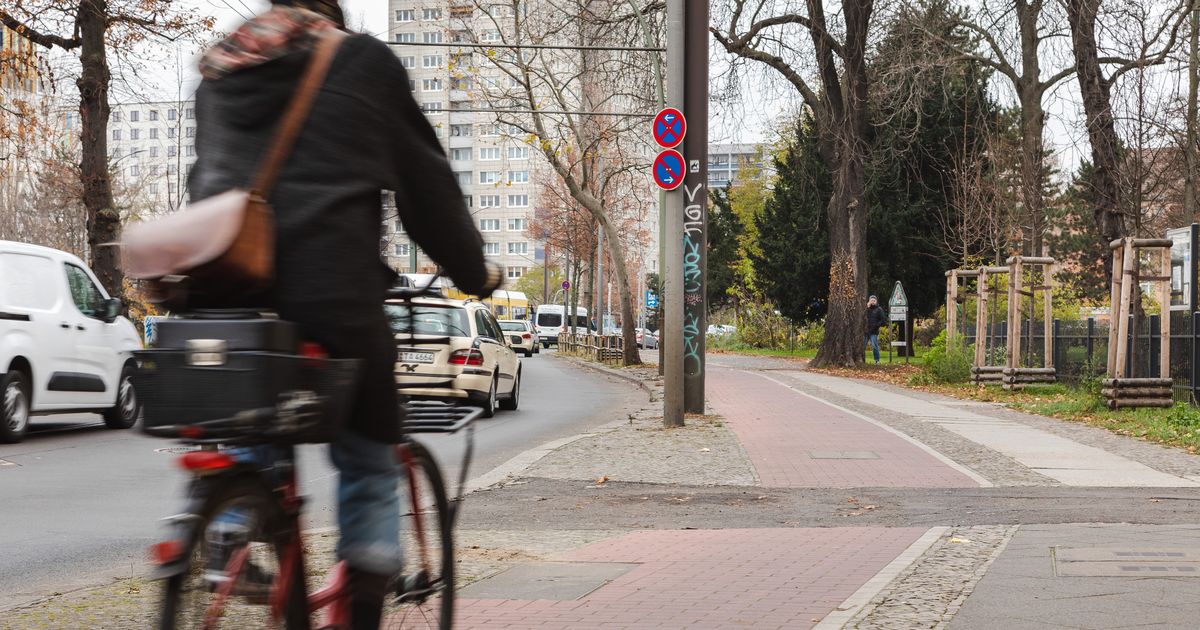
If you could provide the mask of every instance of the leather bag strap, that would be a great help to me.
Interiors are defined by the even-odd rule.
[[[265,199],[269,198],[281,171],[310,112],[317,93],[324,82],[337,51],[347,35],[344,31],[332,29],[321,36],[308,65],[274,135],[268,150],[258,167],[251,192]]]

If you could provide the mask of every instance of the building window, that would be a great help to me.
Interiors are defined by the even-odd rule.
[[[480,208],[496,208],[500,207],[500,195],[480,195]]]
[[[427,92],[434,91],[439,91],[443,89],[441,79],[434,78],[432,79],[424,79],[422,82],[422,89]]]
[[[170,108],[168,111],[168,115],[167,117],[169,121],[175,121],[178,116],[178,110],[175,108]]]
[[[176,157],[178,154],[177,146],[173,145],[167,147],[167,153],[168,157]]]
[[[156,196],[159,194],[159,187],[157,183],[152,183],[149,187],[149,194]]]
[[[159,146],[151,146],[149,150],[149,155],[151,158],[155,158],[159,157]]]
[[[122,138],[121,129],[114,129],[112,132],[112,139],[115,141],[120,141]]]
[[[500,181],[500,171],[479,171],[479,184],[494,184]]]
[[[422,19],[427,21],[434,20],[440,20],[442,17],[442,10],[438,8],[427,8],[423,10]]]
[[[499,31],[495,30],[487,30],[482,33],[480,37],[480,42],[499,42],[501,39]]]
[[[191,138],[195,137],[196,133],[196,127],[192,126],[186,128],[186,137]]]
[[[395,22],[410,22],[414,20],[414,10],[408,9],[403,10],[395,10]]]
[[[450,159],[454,161],[465,161],[471,159],[471,148],[450,148]]]
[[[455,176],[457,183],[461,186],[468,186],[472,184],[472,173],[468,171],[466,172],[455,172]]]
[[[421,108],[423,112],[430,113],[434,113],[441,112],[443,108],[442,102],[426,102],[421,104]]]
[[[484,255],[500,255],[500,244],[495,242],[487,242],[484,246]]]
[[[480,124],[480,136],[491,137],[500,135],[500,124]]]
[[[428,44],[438,44],[443,42],[443,33],[436,31],[434,32],[427,32],[423,33],[423,43]]]
[[[159,111],[155,109],[149,110],[149,121],[159,121]]]
[[[394,36],[394,41],[398,43],[415,43],[416,40],[415,33],[395,33]]]
[[[508,242],[508,253],[514,255],[524,255],[528,254],[528,242],[520,241],[522,242]]]
[[[140,176],[141,172],[139,164],[133,163],[129,168],[129,175],[135,177]]]
[[[464,195],[464,203],[467,208],[473,208],[473,197],[470,195]]]
[[[111,118],[112,122],[119,123],[122,119],[122,115],[121,111],[117,110],[111,112]],[[70,115],[68,115],[68,120],[70,120]]]
[[[472,135],[471,130],[472,126],[468,124],[452,124],[450,127],[450,135],[453,137],[467,137]]]
[[[529,148],[524,146],[518,147],[508,147],[508,158],[511,160],[524,160],[529,158]]]
[[[149,131],[149,138],[154,140],[159,138],[159,128],[151,128]]]
[[[443,57],[440,55],[425,55],[423,59],[422,67],[428,69],[439,68],[443,65]]]
[[[119,158],[122,154],[121,148],[117,147],[112,149],[110,153],[111,157],[115,158]]]
[[[186,156],[189,157],[193,157],[196,155],[195,151],[195,147],[192,145],[188,145],[186,148]]]
[[[130,130],[130,140],[140,140],[140,129],[135,128]]]
[[[507,267],[507,278],[511,280],[519,279],[524,275],[527,270],[527,267],[515,266],[517,267]]]
[[[172,127],[168,129],[168,138],[172,139],[177,138],[177,128]]]
[[[167,169],[169,175],[174,176],[178,175],[178,166],[175,164],[169,164]]]
[[[416,90],[416,82],[413,78],[408,81],[410,90],[411,91],[415,92]]]
[[[407,243],[403,243],[401,244],[396,244],[394,247],[395,255],[401,257],[406,257],[410,255],[410,245]]]
[[[496,232],[500,231],[500,219],[494,218],[492,219],[480,219],[479,223],[481,232]]]
[[[130,122],[139,122],[140,118],[140,110],[134,110],[130,112]]]
[[[407,69],[412,69],[416,67],[415,56],[405,56],[399,58],[402,66]]]
[[[190,120],[195,119],[195,112],[194,108],[187,108],[186,111],[186,119]]]
[[[501,159],[500,149],[493,147],[479,148],[479,159],[482,161],[496,161]]]
[[[529,182],[529,171],[525,170],[521,171],[508,171],[508,181],[510,184],[527,183]]]

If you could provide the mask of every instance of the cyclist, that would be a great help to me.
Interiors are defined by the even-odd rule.
[[[396,274],[379,259],[383,220],[380,189],[395,190],[397,210],[408,234],[465,292],[486,295],[499,286],[501,275],[483,259],[483,242],[465,206],[464,197],[435,134],[411,94],[405,69],[385,44],[368,35],[350,35],[342,43],[270,200],[276,215],[276,278],[271,292],[257,306],[270,306],[284,319],[299,323],[306,339],[320,343],[333,358],[357,358],[361,365],[356,402],[348,427],[330,447],[331,459],[340,472],[337,493],[340,536],[337,554],[348,565],[353,629],[377,629],[388,579],[400,569],[398,471],[392,446],[399,438],[399,412],[393,372],[397,352],[382,305]],[[189,177],[190,194],[195,201],[247,185],[319,38],[345,26],[338,0],[274,0],[270,10],[248,21],[201,57],[202,80],[196,95],[196,163]]]

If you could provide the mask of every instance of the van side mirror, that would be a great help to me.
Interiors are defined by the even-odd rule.
[[[116,321],[114,320],[119,317],[123,308],[123,304],[121,300],[115,298],[111,298],[106,301],[104,307],[104,320],[108,322]]]

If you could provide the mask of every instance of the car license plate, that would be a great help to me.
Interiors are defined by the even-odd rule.
[[[418,352],[402,352],[400,358],[400,362],[413,363],[433,363],[434,359],[434,353]]]

